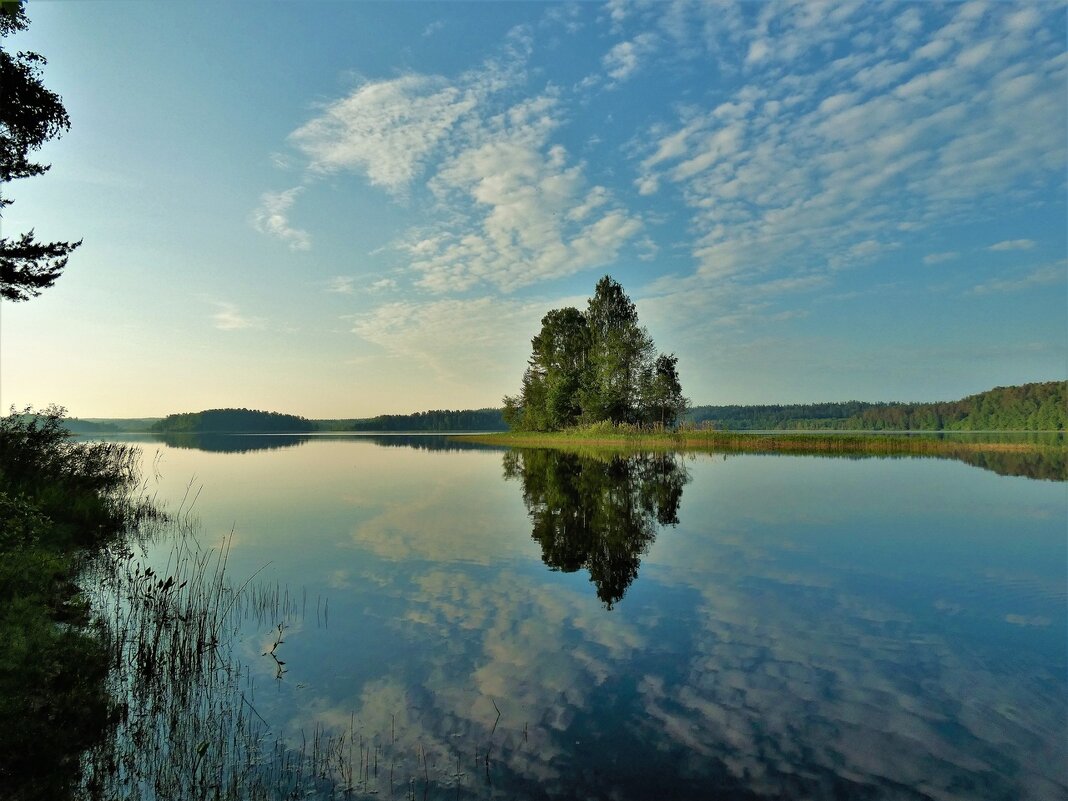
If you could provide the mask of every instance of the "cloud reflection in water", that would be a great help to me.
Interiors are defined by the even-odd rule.
[[[427,454],[435,463],[386,461],[345,484],[345,505],[361,510],[346,539],[316,556],[321,582],[332,582],[330,630],[299,632],[287,640],[290,689],[281,690],[275,711],[309,732],[318,720],[346,730],[353,719],[367,740],[408,755],[407,769],[424,753],[438,798],[460,785],[480,797],[1054,799],[1065,797],[1064,563],[1055,524],[1064,501],[1054,485],[1004,478],[951,462],[702,457],[682,462],[523,452],[506,458],[506,480],[493,482],[501,456],[474,452]],[[480,762],[493,742],[489,781]]]

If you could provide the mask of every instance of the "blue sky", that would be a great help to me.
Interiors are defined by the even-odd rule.
[[[626,287],[661,351],[676,352],[685,392],[696,403],[952,399],[993,386],[1068,377],[1066,179],[1068,64],[1065,3],[755,3],[639,2],[577,3],[244,3],[42,2],[29,3],[30,29],[4,44],[46,55],[45,82],[65,99],[73,129],[40,154],[54,166],[46,176],[7,184],[6,236],[34,227],[42,239],[85,239],[59,283],[36,300],[0,308],[0,405],[61,403],[79,416],[135,416],[222,406],[261,408],[325,417],[492,405],[518,388],[531,338],[546,310],[584,304],[599,276],[609,273]]]

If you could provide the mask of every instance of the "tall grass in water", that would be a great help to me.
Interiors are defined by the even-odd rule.
[[[237,632],[250,615],[260,621],[296,611],[280,603],[277,595],[258,594],[256,604],[246,584],[237,588],[229,584],[226,571],[231,537],[214,547],[203,547],[195,536],[195,524],[187,518],[162,523],[152,538],[156,543],[171,538],[171,552],[164,568],[150,567],[128,547],[116,547],[106,552],[95,567],[93,594],[111,636],[109,689],[122,711],[113,739],[87,756],[83,783],[85,794],[93,798],[124,799],[288,798],[309,788],[266,769],[277,751],[264,748],[269,729],[249,699],[241,665],[233,653]]]
[[[252,670],[237,657],[238,644],[249,628],[274,631],[262,659],[284,660],[289,629],[312,612],[303,598],[251,576],[238,586],[226,575],[231,538],[207,548],[198,540],[196,523],[188,519],[154,522],[146,547],[170,550],[165,567],[151,568],[134,548],[117,546],[102,554],[93,568],[91,594],[110,634],[108,688],[120,709],[113,737],[86,754],[80,796],[91,799],[150,801],[325,799],[411,799],[497,797],[493,787],[509,757],[527,747],[526,731],[504,734],[495,701],[484,731],[443,746],[451,738],[430,736],[436,743],[423,743],[425,729],[418,725],[407,730],[396,721],[381,731],[372,730],[352,715],[346,729],[329,729],[313,720],[307,729],[285,736],[258,712]]]
[[[242,625],[278,630],[272,655],[279,664],[286,648],[282,634],[299,616],[312,613],[305,593],[299,601],[286,590],[248,578],[237,587],[226,574],[231,538],[211,547],[202,546],[184,498],[176,516],[166,517],[154,503],[148,483],[138,484],[138,450],[122,444],[72,442],[61,424],[62,410],[52,409],[41,415],[28,412],[0,419],[0,643],[0,797],[6,801],[60,801],[73,798],[138,800],[339,798],[346,797],[431,798],[461,785],[472,756],[423,745],[418,735],[366,734],[354,717],[347,731],[328,731],[318,724],[287,743],[255,709],[254,684],[235,654]],[[474,750],[474,766],[483,765],[488,780],[496,752],[481,739]],[[327,625],[329,605],[320,597],[314,603],[317,622]],[[169,559],[146,561],[147,549],[167,554]]]
[[[472,745],[465,753],[429,751],[418,738],[393,727],[392,731],[368,733],[353,715],[347,729],[335,730],[314,722],[308,730],[286,737],[257,711],[252,671],[237,658],[237,645],[249,627],[274,630],[264,656],[278,666],[277,678],[284,681],[285,634],[306,614],[312,614],[305,599],[252,576],[237,586],[226,573],[232,537],[208,548],[198,540],[196,523],[188,518],[157,521],[143,528],[146,550],[171,548],[164,567],[152,567],[128,544],[109,548],[94,564],[90,591],[109,636],[108,690],[120,709],[113,737],[86,754],[81,792],[84,798],[139,801],[262,800],[309,798],[454,798],[461,786],[471,789],[498,764],[491,741]],[[326,609],[316,611],[321,621]]]

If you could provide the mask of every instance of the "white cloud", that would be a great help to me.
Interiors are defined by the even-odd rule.
[[[1041,22],[1041,16],[1037,9],[1028,7],[1023,7],[1008,16],[1005,22],[1007,28],[1014,31],[1026,32],[1034,28],[1038,27]]]
[[[923,257],[923,263],[929,265],[937,264],[954,260],[960,257],[960,253],[957,251],[947,251],[929,254],[928,254]]]
[[[693,103],[679,109],[676,124],[652,126],[636,156],[637,175],[633,183],[640,195],[672,193],[689,207],[695,275],[662,285],[659,289],[685,293],[713,283],[739,295],[775,276],[827,271],[874,258],[899,244],[901,232],[987,218],[1006,193],[1037,197],[1062,180],[1066,161],[1067,72],[1062,41],[1035,35],[1032,14],[1015,19],[1019,6],[993,5],[980,12],[970,6],[910,5],[888,26],[878,7],[863,3],[829,5],[772,3],[734,8],[685,6],[689,30],[703,30],[705,47],[723,74],[738,76],[739,82],[703,107]],[[927,264],[949,259],[948,252],[927,256]],[[832,49],[847,53],[836,60],[826,60]],[[1027,8],[1040,16],[1044,6]]]
[[[1035,241],[1027,239],[1019,239],[1015,240],[1004,240],[989,246],[987,249],[991,251],[1004,251],[1029,250],[1035,246]]]
[[[1063,283],[1068,279],[1068,261],[1062,261],[1058,263],[1041,266],[1017,277],[993,279],[977,285],[971,290],[972,294],[978,295],[1024,291],[1035,287]]]
[[[239,330],[262,327],[263,323],[262,319],[245,316],[235,304],[227,302],[214,302],[217,309],[216,313],[212,315],[213,325],[217,330],[228,331]]]
[[[654,194],[659,190],[660,183],[657,177],[652,175],[645,175],[635,180],[634,184],[638,190],[639,195],[645,196]]]
[[[256,230],[278,238],[287,243],[292,250],[308,250],[311,245],[310,235],[305,231],[291,226],[288,215],[298,195],[303,191],[303,187],[295,187],[284,191],[263,193],[260,198],[260,206],[254,211],[252,221]]]
[[[332,293],[343,294],[352,294],[354,290],[354,278],[346,276],[338,276],[331,279],[328,284],[328,291]]]
[[[347,97],[327,105],[320,114],[293,132],[289,138],[309,159],[312,170],[328,172],[350,170],[365,173],[370,182],[396,194],[406,190],[410,182],[422,172],[433,151],[462,116],[474,109],[478,99],[473,90],[456,86],[437,76],[409,75],[390,80],[365,82]]]
[[[772,48],[766,40],[759,39],[751,42],[745,59],[747,64],[751,64],[764,61],[768,58]]]
[[[603,57],[602,63],[609,77],[616,81],[625,81],[640,69],[642,59],[656,50],[658,43],[658,37],[653,33],[645,32],[628,41],[618,43]]]
[[[434,232],[413,231],[403,244],[411,268],[420,275],[418,284],[435,292],[463,291],[485,282],[505,292],[537,282],[561,277],[614,262],[621,248],[641,230],[641,220],[623,209],[603,186],[587,186],[582,163],[573,163],[564,147],[551,143],[551,136],[561,123],[561,109],[556,95],[550,92],[513,105],[467,132],[465,145],[443,162],[430,184],[442,206],[451,210],[451,218]]]
[[[517,102],[513,98],[525,79],[525,65],[531,46],[529,31],[519,27],[508,35],[503,55],[453,79],[413,74],[394,79],[364,82],[346,97],[331,103],[289,137],[307,158],[309,172],[353,171],[395,196],[409,198],[421,177],[431,196],[417,195],[425,222],[400,237],[396,246],[420,286],[438,293],[465,291],[484,283],[505,291],[612,263],[643,225],[638,217],[630,213],[603,187],[586,181],[585,166],[551,138],[566,120],[558,89],[549,86],[541,93]],[[632,49],[636,57],[653,45],[652,36],[637,36]]]
[[[659,247],[652,238],[646,235],[637,243],[638,251],[638,258],[642,261],[650,262],[655,261],[659,251]]]
[[[605,6],[608,11],[614,29],[618,30],[620,25],[630,16],[630,11],[628,0],[607,0]]]
[[[319,114],[290,134],[290,142],[306,156],[311,173],[351,171],[365,175],[370,183],[400,197],[408,193],[410,186],[441,155],[441,151],[454,145],[453,138],[464,134],[458,130],[489,98],[521,81],[532,44],[529,31],[521,25],[507,32],[498,58],[488,59],[484,64],[451,80],[440,76],[412,74],[390,79],[364,81],[346,96],[322,107]]]

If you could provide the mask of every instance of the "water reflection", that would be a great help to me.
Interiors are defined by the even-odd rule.
[[[638,574],[640,559],[654,540],[659,526],[676,526],[683,487],[690,478],[677,453],[586,455],[552,449],[521,449],[505,453],[503,460],[505,478],[522,481],[524,503],[533,522],[532,537],[541,545],[543,563],[555,570],[570,572],[587,568],[599,598],[609,610],[620,601]]]
[[[992,432],[964,434],[943,433],[922,435],[930,438],[945,439],[963,443],[981,442],[1020,446],[1020,450],[974,451],[936,457],[888,456],[857,454],[831,456],[825,453],[812,454],[813,458],[862,459],[904,458],[936,458],[955,459],[1000,475],[1019,476],[1043,480],[1068,481],[1068,450],[1064,446],[1064,432]],[[358,439],[386,448],[406,448],[423,451],[451,452],[481,450],[500,450],[500,446],[482,444],[449,434],[324,434],[320,435],[189,433],[153,435],[152,440],[180,449],[193,449],[211,452],[242,453],[290,448],[325,439]],[[901,436],[921,436],[902,431]]]
[[[401,447],[376,447],[377,438],[323,436],[297,448],[225,459],[192,451],[168,452],[163,462],[171,497],[182,498],[190,472],[208,487],[196,510],[207,532],[237,532],[229,569],[242,578],[271,563],[258,578],[308,593],[307,618],[275,615],[245,631],[236,647],[256,686],[246,698],[277,734],[313,749],[323,728],[348,738],[338,788],[353,787],[354,798],[591,798],[886,799],[1065,799],[1066,624],[1063,485],[1013,480],[937,459],[857,459],[544,451],[433,453],[384,436]],[[286,674],[280,682],[268,651],[284,621]],[[319,598],[329,599],[329,625],[319,625]],[[590,570],[597,596],[580,571]]]
[[[199,450],[209,452],[244,453],[296,447],[318,440],[354,439],[389,448],[409,448],[417,450],[450,452],[488,449],[499,450],[499,446],[486,445],[443,434],[334,434],[258,434],[185,432],[151,435],[150,441],[160,442],[174,448]]]
[[[298,446],[308,442],[309,436],[297,435],[198,433],[188,433],[171,433],[160,435],[157,440],[171,447],[185,449],[193,449],[210,452],[243,453],[258,451],[273,450]]]
[[[1029,451],[1009,451],[975,452],[959,457],[963,461],[973,466],[992,471],[1000,475],[1021,476],[1036,479],[1056,481],[1068,481],[1068,449],[1045,448],[1041,450]]]
[[[499,450],[501,446],[487,445],[470,441],[452,435],[440,434],[394,434],[363,437],[381,447],[403,447],[426,451],[452,452],[478,450]]]

